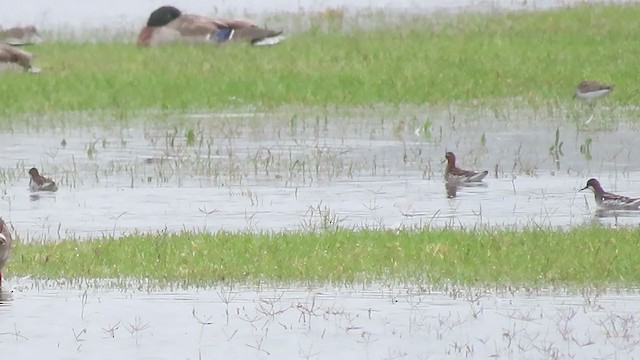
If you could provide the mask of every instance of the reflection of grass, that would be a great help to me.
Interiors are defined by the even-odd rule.
[[[400,231],[347,231],[266,235],[244,234],[195,234],[130,236],[115,240],[103,239],[92,241],[65,241],[54,244],[16,244],[8,269],[4,272],[9,276],[31,275],[44,278],[109,277],[140,277],[192,283],[211,283],[224,280],[235,281],[252,281],[258,279],[289,281],[305,280],[338,281],[397,279],[438,283],[455,282],[468,283],[560,284],[608,283],[633,284],[640,283],[640,267],[636,266],[640,251],[638,244],[640,233],[638,229],[608,229],[592,227],[565,231],[535,230],[513,231],[503,230],[470,232],[449,230]]]
[[[591,151],[592,139],[588,137],[580,147],[579,149],[581,154],[584,156],[585,160],[591,160],[592,158]]]
[[[353,105],[377,103],[448,103],[454,100],[491,99],[520,96],[526,99],[571,99],[574,87],[582,78],[592,78],[616,84],[612,98],[625,103],[637,103],[639,99],[636,91],[638,47],[635,38],[640,29],[640,6],[587,5],[551,11],[490,14],[442,15],[399,20],[402,25],[383,25],[366,29],[343,30],[316,24],[308,31],[292,34],[283,44],[270,48],[250,48],[246,46],[186,47],[139,49],[130,44],[106,43],[91,44],[51,43],[29,48],[38,56],[37,65],[43,68],[43,74],[32,76],[20,73],[3,75],[1,87],[12,90],[3,92],[2,114],[64,110],[110,109],[125,115],[130,110],[153,108],[173,110],[189,110],[195,108],[220,108],[245,104],[254,104],[266,107],[283,104],[321,104]]]

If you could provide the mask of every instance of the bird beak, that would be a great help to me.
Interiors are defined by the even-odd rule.
[[[585,186],[585,187],[579,190],[580,193],[582,191],[588,189],[588,186]]]

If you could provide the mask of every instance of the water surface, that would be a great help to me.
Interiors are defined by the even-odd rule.
[[[382,359],[391,358],[485,359],[493,357],[512,359],[567,358],[596,359],[628,359],[640,356],[640,322],[637,317],[640,310],[640,299],[635,292],[604,292],[586,288],[576,293],[551,294],[544,291],[463,289],[454,287],[439,291],[410,286],[288,287],[269,286],[163,290],[126,288],[110,290],[89,284],[80,285],[35,283],[28,280],[10,281],[14,293],[2,295],[7,299],[0,306],[0,346],[4,358],[14,359],[37,358],[63,358],[68,359],[111,358],[162,359],[258,358],[296,359]]]
[[[71,121],[57,123],[56,128],[18,125],[0,135],[3,152],[0,165],[2,215],[23,239],[48,239],[126,234],[138,231],[225,230],[272,231],[346,227],[393,228],[419,226],[472,228],[479,226],[520,227],[568,227],[595,224],[616,225],[639,224],[640,218],[633,213],[619,213],[609,217],[595,217],[595,202],[590,192],[578,192],[590,177],[598,177],[605,189],[631,196],[640,196],[640,154],[635,125],[616,112],[614,121],[599,118],[584,126],[580,108],[555,114],[536,114],[533,110],[512,111],[498,116],[480,109],[446,111],[423,108],[404,111],[390,109],[385,112],[364,109],[346,114],[294,115],[288,110],[265,113],[190,114],[123,122],[101,118],[96,125],[76,125]],[[458,188],[453,194],[443,183],[444,151],[455,151],[461,168],[490,171],[482,186]],[[56,194],[30,194],[27,170],[34,165],[59,182],[60,189]]]

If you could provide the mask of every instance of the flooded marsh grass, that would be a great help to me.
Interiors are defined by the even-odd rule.
[[[7,74],[2,79],[4,105],[0,111],[4,117],[16,114],[84,110],[110,110],[122,117],[131,117],[130,112],[147,109],[186,111],[205,108],[218,109],[234,106],[251,105],[267,109],[284,104],[324,105],[409,104],[464,102],[518,97],[534,103],[569,102],[576,84],[584,78],[593,78],[615,84],[617,89],[610,95],[611,101],[624,104],[637,103],[635,64],[639,52],[634,38],[639,26],[635,20],[640,14],[640,5],[584,5],[568,8],[536,12],[513,12],[489,14],[467,13],[434,17],[425,15],[402,20],[402,26],[394,25],[346,30],[340,27],[317,25],[306,31],[294,33],[282,44],[268,49],[240,46],[202,47],[177,46],[169,48],[140,49],[129,43],[76,43],[63,41],[43,44],[33,48],[43,73],[38,76]]]
[[[636,291],[584,287],[576,290],[548,292],[544,290],[512,288],[486,289],[452,286],[437,288],[398,284],[285,286],[263,284],[255,286],[225,285],[209,288],[152,289],[134,288],[115,290],[86,284],[49,286],[40,281],[23,280],[14,282],[14,292],[0,300],[0,342],[4,355],[13,358],[36,358],[44,356],[71,358],[101,358],[105,352],[120,358],[185,358],[189,359],[234,358],[259,358],[342,359],[363,358],[422,358],[483,359],[494,357],[562,359],[567,358],[593,358],[595,354],[604,354],[596,358],[636,357],[640,341]]]
[[[581,128],[566,122],[577,109],[571,108],[542,113],[529,109],[506,109],[498,114],[489,109],[461,107],[377,107],[328,111],[285,108],[271,112],[169,114],[101,125],[102,117],[94,121],[91,113],[86,113],[86,124],[77,124],[75,119],[54,120],[62,125],[54,129],[16,123],[0,137],[5,147],[0,164],[3,212],[24,241],[44,241],[124,235],[159,231],[305,231],[329,228],[391,228],[440,227],[469,229],[479,227],[523,227],[566,228],[597,223],[616,226],[636,224],[640,218],[626,214],[594,218],[593,194],[577,192],[589,177],[599,177],[606,188],[632,196],[636,193],[638,168],[634,117],[621,108],[613,110],[615,121],[603,118],[603,127],[599,121],[605,110],[595,110],[597,120]],[[444,152],[455,151],[464,167],[491,171],[483,187],[450,189],[443,185]],[[61,189],[55,195],[29,194],[27,170],[34,166],[56,181]],[[43,120],[33,117],[36,124]]]
[[[640,229],[615,229],[587,227],[564,231],[524,229],[515,231],[495,229],[429,229],[398,231],[390,230],[326,230],[318,232],[300,232],[269,234],[243,233],[195,233],[132,235],[115,239],[107,237],[81,241],[69,240],[52,243],[18,243],[14,250],[14,257],[6,272],[14,277],[29,275],[39,278],[145,278],[199,284],[208,284],[223,281],[237,282],[270,281],[286,282],[305,281],[334,282],[373,281],[380,279],[411,281],[434,284],[458,283],[475,285],[492,283],[541,286],[548,284],[637,284],[640,280],[640,272],[634,264],[639,254]]]
[[[407,15],[386,17],[384,11],[354,14],[340,7],[313,14],[286,13],[275,16],[276,24],[292,24],[286,42],[267,50],[238,46],[137,49],[126,29],[78,41],[58,34],[48,42],[33,48],[41,75],[2,74],[0,120],[0,208],[16,239],[0,295],[0,347],[4,358],[143,358],[354,358],[354,354],[374,358],[631,358],[640,355],[638,308],[640,215],[596,212],[592,193],[577,193],[589,177],[599,177],[606,189],[637,198],[640,190],[636,61],[639,6],[635,4],[586,5],[543,11]],[[444,152],[454,151],[465,168],[491,172],[480,187],[451,187],[443,185]],[[585,78],[614,83],[617,90],[594,105],[570,100],[576,83]],[[30,194],[26,172],[35,165],[61,187],[55,194]]]

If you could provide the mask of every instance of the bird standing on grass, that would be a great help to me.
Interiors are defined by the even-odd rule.
[[[35,26],[25,26],[23,27],[14,27],[6,29],[0,29],[0,43],[8,44],[13,46],[17,46],[32,45],[41,43],[42,39],[39,34]]]
[[[38,73],[40,69],[33,67],[31,63],[34,58],[34,55],[24,50],[15,47],[9,44],[0,43],[0,63],[12,65],[17,65],[23,68],[27,72],[34,73]]]
[[[614,88],[614,86],[591,80],[584,80],[578,84],[573,98],[575,99],[576,97],[590,101],[594,100],[610,93]]]
[[[31,53],[25,50],[17,48],[17,46],[31,45],[40,43],[42,40],[34,26],[28,26],[24,27],[15,27],[7,29],[0,29],[0,63],[7,65],[17,65],[27,72],[34,73],[40,72],[40,69],[32,66],[32,62],[35,56]]]
[[[0,218],[0,289],[2,286],[2,271],[9,257],[11,248],[12,237],[8,227],[2,218]]]

